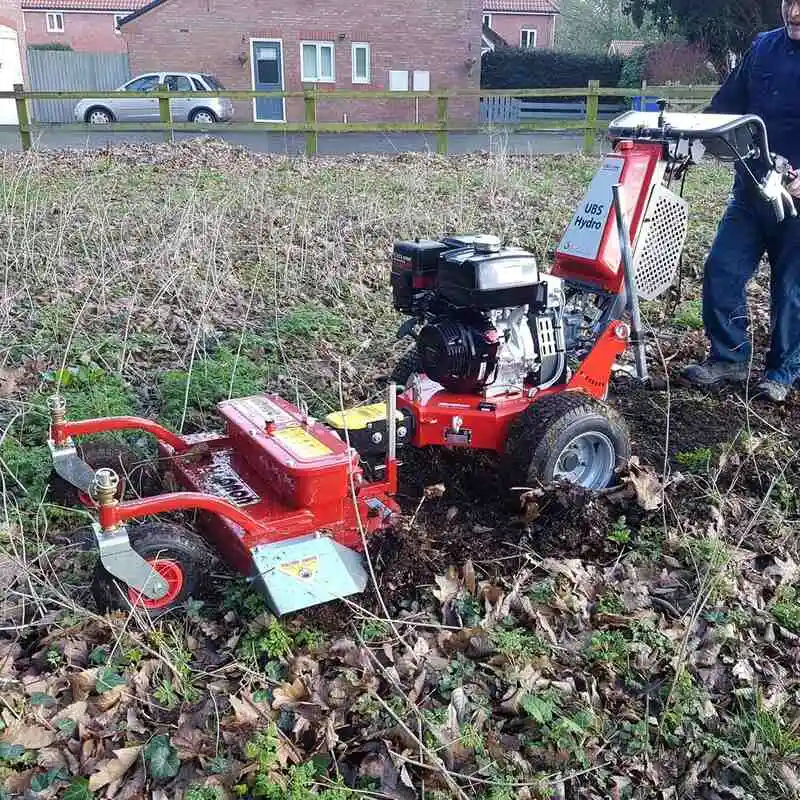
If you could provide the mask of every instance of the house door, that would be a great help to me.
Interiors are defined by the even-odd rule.
[[[280,41],[272,40],[268,41],[252,41],[253,86],[255,91],[283,91],[283,78],[282,45]],[[275,122],[285,122],[285,98],[254,98],[254,115],[255,121]]]
[[[23,84],[22,66],[17,35],[12,28],[0,24],[0,91],[13,91],[14,84]],[[0,104],[0,125],[17,125],[18,121],[15,102],[13,99],[1,99]]]

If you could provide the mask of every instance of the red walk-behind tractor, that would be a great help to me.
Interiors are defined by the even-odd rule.
[[[398,447],[440,447],[496,452],[512,489],[563,480],[592,490],[609,486],[630,455],[626,426],[605,403],[612,370],[631,341],[637,377],[648,379],[637,298],[656,299],[674,283],[687,230],[688,204],[670,188],[707,149],[739,162],[780,216],[795,209],[784,189],[788,165],[769,151],[764,124],[756,117],[658,113],[629,112],[610,124],[613,149],[604,159],[559,244],[551,270],[542,272],[532,254],[481,234],[395,244],[391,275],[395,309],[411,316],[400,335],[412,334],[416,342],[390,379],[385,402],[334,413],[321,422],[280,397],[267,394],[227,400],[217,406],[225,427],[221,433],[178,435],[149,420],[129,417],[69,421],[62,397],[52,397],[50,439],[56,482],[67,485],[96,516],[94,533],[99,552],[93,591],[101,609],[136,607],[157,616],[198,597],[216,556],[263,588],[268,606],[279,615],[364,591],[368,579],[361,557],[368,535],[389,528],[397,517]],[[156,438],[163,481],[176,491],[131,499],[123,461],[76,442],[77,437],[127,429],[140,429]],[[177,511],[196,511],[196,530],[146,518]]]

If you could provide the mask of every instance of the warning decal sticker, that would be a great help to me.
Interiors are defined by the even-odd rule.
[[[273,434],[273,438],[279,441],[294,453],[299,459],[312,459],[331,455],[333,451],[301,427],[290,427],[278,430]]]
[[[298,560],[282,563],[278,568],[280,572],[288,576],[296,578],[300,580],[312,580],[315,576],[318,570],[319,564],[319,555]]]
[[[230,402],[230,405],[242,414],[261,430],[265,427],[266,419],[271,418],[277,426],[298,424],[296,420],[285,410],[264,396],[257,395],[251,397],[239,398]]]

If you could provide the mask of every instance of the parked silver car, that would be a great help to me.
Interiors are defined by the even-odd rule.
[[[158,91],[162,82],[169,91],[188,92],[192,91],[209,92],[224,90],[222,84],[211,75],[200,73],[155,72],[139,75],[115,90],[109,97],[84,99],[75,106],[74,115],[76,121],[99,125],[115,122],[155,122],[160,120],[159,99],[127,95],[127,92]],[[233,102],[227,98],[176,98],[170,100],[172,119],[177,122],[193,122],[207,124],[231,120],[234,114]]]

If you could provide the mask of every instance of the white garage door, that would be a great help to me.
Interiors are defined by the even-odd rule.
[[[0,25],[0,91],[12,91],[15,84],[22,83],[22,67],[17,36],[16,32],[10,27]],[[18,122],[15,103],[12,99],[0,99],[0,125],[14,125]]]

